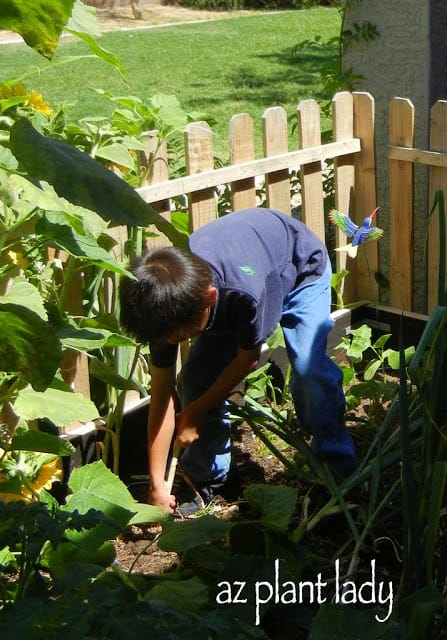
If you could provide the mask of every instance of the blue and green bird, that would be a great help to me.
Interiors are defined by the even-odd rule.
[[[360,227],[346,214],[334,209],[329,212],[329,218],[331,222],[339,227],[348,238],[352,237],[352,242],[335,249],[338,251],[346,251],[351,258],[355,258],[357,254],[358,246],[369,241],[380,239],[383,234],[383,229],[373,226],[373,220],[379,208],[378,206],[364,220]]]

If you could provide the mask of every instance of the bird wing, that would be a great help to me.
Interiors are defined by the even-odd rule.
[[[378,227],[373,227],[361,233],[360,241],[361,243],[365,243],[373,240],[377,240],[381,238],[383,234],[383,229],[382,229]]]
[[[333,208],[329,213],[329,218],[332,223],[336,225],[349,237],[353,236],[359,228],[357,224],[355,224],[349,216]]]

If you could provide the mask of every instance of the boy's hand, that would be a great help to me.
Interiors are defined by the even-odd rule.
[[[187,446],[199,438],[199,433],[196,425],[196,421],[192,414],[186,409],[176,415],[176,442],[182,447]]]
[[[156,487],[150,487],[149,491],[148,502],[153,505],[162,508],[170,513],[174,512],[176,504],[176,499],[174,495],[170,495],[165,487],[160,488]]]

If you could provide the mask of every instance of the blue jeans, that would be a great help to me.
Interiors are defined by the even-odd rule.
[[[289,360],[292,368],[291,391],[298,420],[302,428],[313,435],[312,447],[317,455],[331,463],[343,476],[354,470],[356,463],[354,443],[344,427],[345,400],[342,388],[342,372],[326,353],[328,334],[334,324],[330,316],[331,290],[331,267],[328,259],[328,266],[321,277],[290,292],[283,303],[283,313],[281,321]],[[231,463],[230,420],[224,402],[206,415],[200,425],[200,438],[186,449],[182,457],[182,466],[195,483],[218,483],[226,478]],[[222,370],[235,356],[238,348],[235,338],[230,335],[212,335],[203,333],[195,340],[178,380],[178,389],[181,405],[186,406],[205,391],[219,375]]]

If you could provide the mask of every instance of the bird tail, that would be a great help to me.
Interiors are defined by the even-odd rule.
[[[345,252],[347,253],[349,257],[353,258],[357,257],[358,245],[352,245],[354,244],[350,243],[347,244],[339,247],[335,249],[336,251]]]

